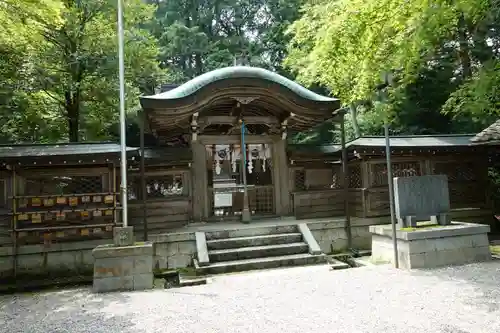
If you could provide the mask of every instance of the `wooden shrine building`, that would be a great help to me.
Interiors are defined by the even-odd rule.
[[[290,181],[287,154],[287,137],[295,133],[309,129],[327,120],[342,123],[342,114],[339,110],[340,102],[336,99],[319,95],[283,77],[263,69],[247,67],[230,67],[214,71],[200,76],[175,89],[156,95],[141,98],[145,121],[151,131],[167,146],[172,140],[184,142],[190,149],[192,156],[190,171],[192,178],[192,217],[194,221],[212,221],[236,218],[249,222],[253,217],[289,215],[293,212],[290,203]]]

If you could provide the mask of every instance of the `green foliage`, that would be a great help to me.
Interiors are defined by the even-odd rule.
[[[347,105],[352,103],[357,106],[364,101],[372,101],[369,107],[360,107],[358,114],[363,123],[364,133],[379,132],[384,117],[389,116],[393,133],[424,134],[476,130],[491,120],[490,114],[495,114],[494,88],[497,75],[490,62],[496,63],[499,38],[499,0],[459,0],[451,2],[446,0],[417,0],[411,1],[389,0],[322,0],[308,2],[303,8],[303,16],[288,29],[292,37],[285,65],[297,75],[297,79],[307,85],[318,84],[327,88]],[[382,73],[395,73],[395,79],[385,91],[386,97],[379,104],[376,90],[383,81]]]
[[[499,256],[500,254],[500,245],[490,245],[490,252],[494,255]]]
[[[58,28],[62,22],[61,11],[62,5],[59,1],[43,0],[9,0],[1,2],[0,11],[0,28],[2,32],[0,36],[0,141],[43,141],[51,138],[53,132],[49,127],[57,128],[60,122],[52,121],[54,114],[53,110],[54,104],[47,96],[33,89],[33,60],[39,49],[43,47],[44,43],[42,36],[46,23]],[[49,125],[47,121],[53,123]]]
[[[490,124],[499,118],[500,114],[500,61],[492,61],[487,63],[476,73],[455,91],[451,95],[444,105],[444,112],[458,118],[467,119],[472,120],[472,124],[479,124],[481,128]],[[477,130],[477,127],[472,129]]]
[[[125,54],[128,124],[132,142],[138,141],[136,118],[139,94],[151,94],[163,83],[180,83],[208,71],[237,63],[267,68],[301,82],[318,92],[337,96],[356,113],[356,126],[351,114],[347,116],[346,130],[348,139],[354,139],[357,127],[363,135],[383,134],[382,123],[389,118],[392,134],[425,134],[478,131],[500,116],[497,89],[499,83],[500,15],[500,0],[314,0],[202,0],[194,1],[126,0],[125,5]],[[118,79],[116,13],[116,0],[5,0],[0,7],[0,123],[0,142],[50,142],[64,140],[102,140],[118,136]],[[297,135],[292,141],[320,144],[339,141],[338,129],[329,121],[310,131]],[[384,72],[394,72],[394,80],[378,93]]]
[[[0,7],[0,26],[4,32],[0,37],[0,140],[4,142],[36,141],[43,142],[66,140],[101,140],[115,137],[118,133],[118,85],[116,0],[5,0]],[[179,83],[210,70],[239,63],[269,68],[287,74],[281,67],[288,39],[284,32],[290,23],[297,19],[302,0],[226,0],[182,1],[131,0],[124,3],[127,110],[132,113],[128,118],[133,122],[140,93],[151,94],[163,83]],[[135,123],[130,123],[129,128],[135,141],[138,128]]]
[[[291,32],[294,36],[291,45],[287,65],[297,72],[299,80],[308,83],[317,82],[327,87],[346,102],[371,98],[375,86],[380,83],[380,76],[383,70],[400,69],[400,78],[403,84],[413,82],[422,66],[433,59],[436,46],[454,34],[460,14],[473,18],[480,14],[477,9],[482,7],[483,0],[475,1],[477,6],[469,6],[470,1],[436,1],[420,0],[410,1],[388,0],[325,0],[305,6],[303,17],[292,25]]]
[[[45,24],[57,25],[61,23],[61,18],[60,14],[62,7],[61,1],[56,0],[3,0],[0,9],[0,26],[2,33],[0,36],[0,46],[8,45],[21,47],[40,39],[39,32],[43,30]]]
[[[28,11],[23,14],[26,20],[21,26],[36,22],[37,30],[32,30],[27,43],[21,38],[0,45],[7,49],[3,52],[13,51],[8,62],[0,62],[1,75],[10,79],[0,90],[7,103],[0,111],[3,123],[4,140],[17,141],[101,140],[110,138],[112,128],[118,119],[118,80],[116,2],[108,0],[96,0],[76,1],[68,0],[53,6],[47,17],[43,16],[49,10],[42,7],[37,11]],[[140,92],[152,92],[164,75],[157,63],[159,49],[153,36],[141,26],[153,18],[155,7],[138,0],[126,1],[125,10],[125,50],[127,97],[127,109],[137,106]],[[21,4],[21,8],[30,8],[31,2]],[[13,22],[3,21],[12,28]]]
[[[227,66],[231,66],[235,63],[263,67],[278,71],[286,75],[281,66],[281,62],[286,53],[286,47],[289,37],[285,36],[285,31],[290,23],[299,17],[299,10],[302,0],[209,0],[188,2],[180,1],[154,1],[158,6],[155,22],[149,27],[160,42],[161,49],[160,64],[171,72],[173,81],[180,83],[208,71]]]

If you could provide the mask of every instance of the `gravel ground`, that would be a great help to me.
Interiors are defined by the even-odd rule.
[[[349,333],[364,332],[445,333],[500,332],[500,261],[435,270],[403,271],[386,266],[366,267],[332,272],[325,266],[303,267],[215,277],[208,285],[176,289],[94,295],[86,288],[0,296],[0,332],[44,332],[133,333],[150,332],[201,333],[222,332],[303,333],[316,332]]]

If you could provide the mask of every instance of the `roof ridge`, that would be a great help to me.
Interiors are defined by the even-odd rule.
[[[104,144],[102,145],[109,144],[120,144],[119,142],[107,141],[87,141],[89,142],[83,141],[85,142],[69,142],[47,143],[18,143],[4,144],[0,144],[0,148],[7,147],[31,147],[29,146],[37,147],[41,147],[60,146],[64,145],[67,146],[76,145],[74,146],[81,145],[91,145]]]
[[[461,137],[474,136],[477,134],[433,134],[413,135],[407,134],[409,135],[390,135],[390,138],[411,138],[440,137]],[[351,142],[358,139],[363,138],[385,138],[385,136],[381,135],[377,136],[375,135],[369,135],[365,136],[361,136],[357,138],[350,141]]]
[[[280,74],[261,67],[245,66],[226,66],[202,74],[193,78],[173,89],[160,93],[152,95],[144,95],[140,97],[142,106],[145,107],[144,102],[151,100],[172,100],[185,98],[194,94],[204,87],[215,82],[229,79],[242,78],[254,78],[272,82],[286,88],[296,94],[301,98],[317,102],[338,102],[337,98],[319,94]]]

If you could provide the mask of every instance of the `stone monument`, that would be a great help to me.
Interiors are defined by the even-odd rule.
[[[428,268],[469,263],[490,260],[491,256],[487,234],[490,230],[490,226],[479,224],[450,221],[450,207],[447,176],[441,175],[431,175],[431,176],[404,177],[394,179],[394,196],[396,216],[398,223],[396,232],[397,250],[400,268]],[[392,262],[394,258],[391,224],[369,226],[372,234],[372,260],[376,262]],[[428,221],[422,225],[418,225],[417,221]]]
[[[400,228],[413,227],[417,227],[417,220],[429,220],[440,225],[450,225],[449,213],[450,209],[448,185],[447,175],[429,175],[427,176],[399,177],[394,178],[394,196],[396,217]]]
[[[102,245],[95,248],[92,253],[94,257],[94,269],[93,288],[94,292],[104,292],[152,289],[154,280],[153,271],[153,244],[149,242],[135,243],[133,233],[133,227],[115,227],[113,231],[113,236],[114,244]]]

